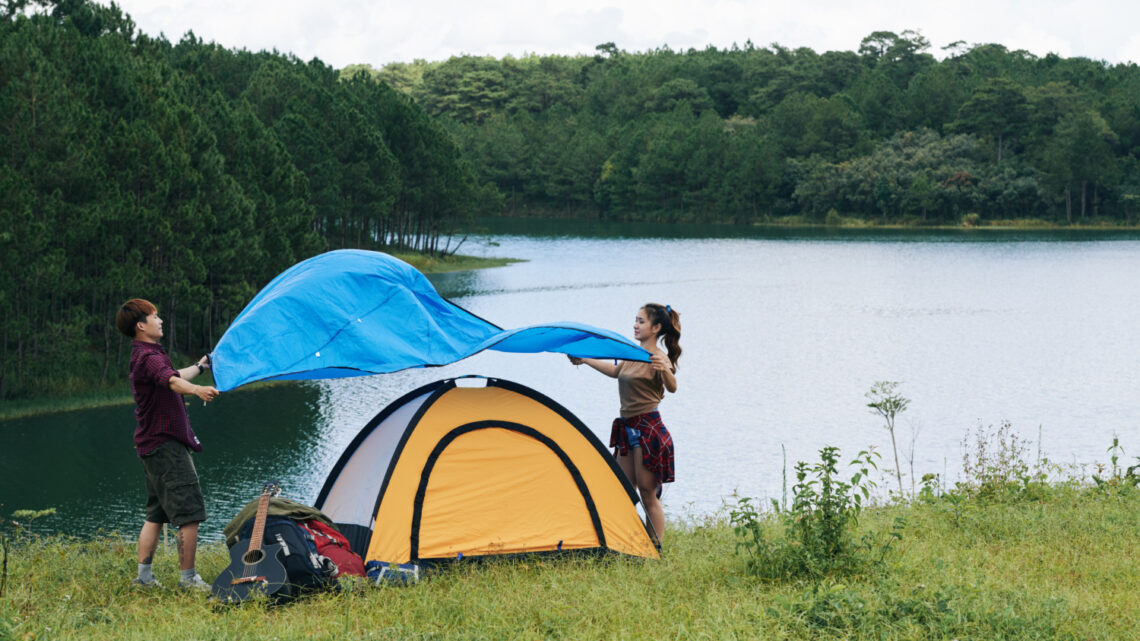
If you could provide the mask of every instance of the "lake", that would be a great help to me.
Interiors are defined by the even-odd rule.
[[[1140,232],[1005,232],[788,229],[496,221],[464,242],[460,253],[526,259],[506,267],[431,276],[441,294],[505,329],[556,320],[578,321],[630,334],[635,310],[645,302],[669,304],[683,315],[678,394],[667,396],[660,409],[677,445],[677,482],[666,488],[664,501],[669,519],[697,519],[716,513],[734,493],[765,499],[782,497],[786,459],[789,492],[796,460],[818,460],[818,449],[835,444],[848,461],[862,448],[877,447],[883,469],[894,468],[890,437],[864,398],[874,381],[893,380],[911,402],[895,428],[903,472],[937,473],[950,483],[962,476],[963,440],[975,429],[1007,421],[1028,444],[1028,462],[1040,456],[1088,471],[1110,459],[1106,451],[1117,434],[1130,464],[1140,452]],[[429,381],[470,373],[498,377],[533,387],[573,411],[605,442],[617,405],[616,381],[553,354],[523,355],[487,352],[450,366],[369,377],[283,384],[227,394],[207,407],[191,402],[191,420],[206,449],[196,459],[211,515],[201,531],[207,540],[217,539],[224,524],[271,479],[282,479],[286,496],[311,503],[335,460],[356,432],[388,402]],[[35,524],[38,531],[88,535],[101,530],[135,536],[143,516],[142,476],[132,443],[133,405],[0,421],[0,513],[55,507],[58,513]],[[876,478],[882,489],[896,482],[885,471]]]

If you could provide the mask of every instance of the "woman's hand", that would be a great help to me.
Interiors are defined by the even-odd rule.
[[[583,359],[575,357],[568,355],[568,358],[571,363],[576,366],[580,365],[583,363]]]
[[[651,367],[657,374],[668,392],[675,393],[677,388],[676,378],[674,377],[673,365],[666,355],[662,354],[653,354],[651,357]]]

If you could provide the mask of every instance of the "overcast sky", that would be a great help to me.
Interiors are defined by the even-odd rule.
[[[875,30],[917,30],[931,42],[930,53],[943,58],[942,47],[961,39],[969,44],[996,43],[1042,56],[1052,52],[1066,57],[1083,56],[1112,63],[1140,62],[1140,0],[961,0],[956,2],[916,0],[865,0],[861,3],[836,0],[524,0],[384,0],[122,0],[117,3],[145,33],[178,41],[187,30],[227,48],[274,49],[307,60],[316,57],[336,68],[362,62],[378,68],[390,62],[409,62],[415,59],[444,60],[453,55],[593,54],[596,44],[611,42],[631,53],[666,46],[674,50],[712,46],[724,49],[750,40],[759,47],[775,42],[789,48],[808,47],[820,53],[830,50],[857,50],[861,40]]]

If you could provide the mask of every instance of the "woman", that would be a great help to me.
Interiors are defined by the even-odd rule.
[[[613,422],[610,444],[623,471],[637,486],[646,511],[652,536],[659,547],[664,531],[664,512],[659,498],[661,486],[674,480],[674,464],[672,439],[656,408],[666,392],[675,393],[677,388],[675,375],[681,351],[679,313],[667,305],[649,303],[637,311],[634,327],[634,338],[651,356],[651,363],[632,361],[609,361],[569,357],[575,366],[584,363],[608,376],[617,378],[620,402],[620,417]],[[668,353],[661,352],[659,342],[663,342]]]

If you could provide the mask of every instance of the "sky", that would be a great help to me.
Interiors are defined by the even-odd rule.
[[[665,47],[678,51],[711,46],[724,49],[750,41],[759,47],[776,43],[788,48],[808,47],[816,51],[857,51],[861,40],[874,31],[917,31],[930,41],[930,53],[942,59],[945,46],[957,41],[973,44],[998,43],[1012,50],[1024,49],[1040,57],[1052,52],[1065,57],[1080,56],[1115,63],[1140,61],[1140,2],[1133,0],[962,0],[955,2],[919,0],[865,0],[859,3],[839,0],[548,0],[375,0],[118,0],[118,4],[144,33],[177,41],[187,32],[230,49],[275,50],[309,60],[315,57],[336,68],[363,63],[379,68],[391,62],[438,61],[457,55],[523,56],[527,54],[593,54],[598,44],[612,42],[620,49],[634,53]]]

